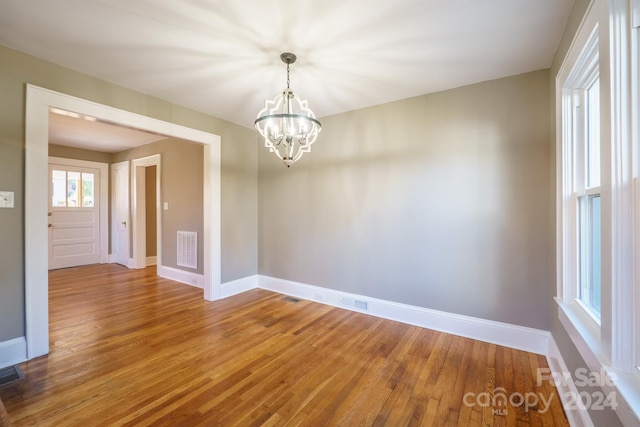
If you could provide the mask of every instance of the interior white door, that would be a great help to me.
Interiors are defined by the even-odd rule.
[[[48,248],[49,256],[48,265],[50,269],[55,269],[99,263],[101,255],[100,248],[100,169],[79,167],[49,163],[49,177]]]
[[[111,229],[112,255],[112,261],[119,264],[129,267],[130,253],[130,239],[129,226],[130,222],[129,195],[130,188],[129,161],[111,164],[112,193],[111,197],[112,203],[112,225]]]

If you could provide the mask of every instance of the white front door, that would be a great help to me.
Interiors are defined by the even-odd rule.
[[[49,163],[49,208],[48,217],[49,269],[55,269],[99,263],[101,258],[100,231],[100,169]]]
[[[111,184],[112,192],[111,196],[112,214],[111,238],[112,244],[112,262],[120,264],[125,266],[129,266],[130,252],[130,246],[129,242],[130,238],[129,199],[129,160],[124,162],[116,163],[111,165]]]

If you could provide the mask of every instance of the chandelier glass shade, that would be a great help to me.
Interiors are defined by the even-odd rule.
[[[264,138],[265,146],[288,167],[301,158],[304,153],[309,152],[321,129],[321,123],[316,119],[314,114],[308,106],[307,101],[301,99],[291,90],[289,77],[290,65],[295,62],[296,56],[291,53],[282,53],[281,57],[282,61],[287,64],[287,88],[272,100],[265,100],[264,108],[259,112],[255,122],[255,127]]]

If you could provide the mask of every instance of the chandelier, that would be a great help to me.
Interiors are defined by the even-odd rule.
[[[288,167],[301,158],[304,153],[309,152],[321,129],[321,124],[315,117],[314,113],[309,109],[307,101],[299,98],[290,88],[290,67],[297,59],[293,53],[281,53],[280,58],[287,66],[287,88],[272,100],[265,100],[264,108],[259,112],[255,122],[255,127],[264,138],[265,146]]]

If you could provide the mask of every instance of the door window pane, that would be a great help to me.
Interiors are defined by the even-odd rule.
[[[94,207],[94,174],[88,173],[82,173],[82,207]]]
[[[95,174],[86,172],[69,171],[61,170],[52,170],[51,185],[51,207],[95,207]]]
[[[66,207],[66,171],[56,170],[52,170],[52,207]]]
[[[81,173],[69,171],[67,174],[67,207],[75,207],[80,206],[79,199],[79,193]]]

